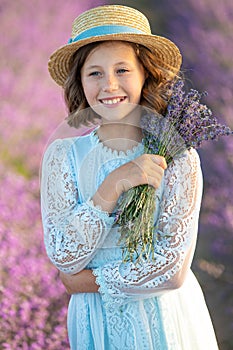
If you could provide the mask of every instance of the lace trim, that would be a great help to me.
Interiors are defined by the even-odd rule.
[[[100,145],[101,149],[101,151],[103,151],[108,154],[108,156],[114,157],[127,158],[131,157],[137,154],[141,154],[143,152],[144,148],[143,144],[141,143],[137,143],[139,144],[133,147],[133,148],[126,151],[121,151],[115,150],[103,144],[100,140],[97,134],[97,130],[99,129],[95,129],[90,135],[91,135],[93,144],[97,144]]]
[[[186,274],[190,267],[193,255],[197,232],[199,212],[202,192],[202,179],[198,156],[193,149],[184,156],[175,161],[168,168],[165,176],[164,187],[164,191],[160,206],[160,210],[157,222],[159,236],[155,245],[156,257],[155,261],[136,265],[129,263],[115,262],[96,269],[93,273],[96,277],[97,282],[100,286],[99,290],[107,307],[111,307],[115,304],[123,304],[129,300],[136,300],[143,298],[161,294],[168,290],[178,288],[184,281]]]
[[[86,205],[90,207],[90,209],[95,210],[103,219],[108,220],[110,217],[110,221],[108,222],[112,222],[113,215],[108,212],[104,211],[101,207],[102,206],[96,205],[94,204],[92,199],[91,198],[87,199],[86,204]]]

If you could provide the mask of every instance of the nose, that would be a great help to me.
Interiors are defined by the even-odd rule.
[[[107,75],[106,73],[105,79],[103,81],[103,85],[102,90],[105,92],[109,92],[116,91],[118,88],[118,81],[116,76],[112,73],[108,73]]]

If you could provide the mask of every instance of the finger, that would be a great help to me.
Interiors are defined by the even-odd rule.
[[[153,155],[152,157],[152,161],[161,167],[165,170],[167,168],[167,164],[165,158],[161,156],[157,155]]]
[[[161,183],[163,177],[157,174],[157,176],[152,176],[154,177],[148,176],[148,184],[152,186],[156,189],[160,187]]]

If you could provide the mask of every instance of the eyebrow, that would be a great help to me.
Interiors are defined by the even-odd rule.
[[[86,69],[92,69],[99,68],[102,66],[94,65],[89,65],[91,66],[87,66]]]
[[[114,66],[121,65],[129,64],[130,62],[125,61],[121,61],[116,63],[115,62]],[[100,68],[103,66],[97,65],[90,65],[89,67],[88,65],[86,69],[93,69]]]

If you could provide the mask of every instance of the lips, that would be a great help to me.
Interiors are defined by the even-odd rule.
[[[110,98],[100,99],[100,102],[105,105],[112,105],[117,104],[125,100],[126,98],[126,96],[122,96],[124,97],[116,97]]]

